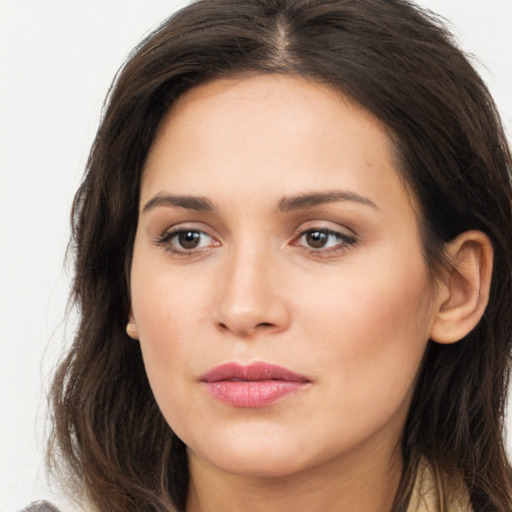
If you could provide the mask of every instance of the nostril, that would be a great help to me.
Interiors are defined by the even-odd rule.
[[[230,326],[230,325],[223,322],[218,322],[218,328],[222,331],[234,331],[244,336],[250,335],[261,329],[265,329],[264,330],[275,327],[274,323],[268,322],[262,322],[247,328],[247,326],[238,326],[238,330],[235,325]]]

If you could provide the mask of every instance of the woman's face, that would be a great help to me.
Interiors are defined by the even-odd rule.
[[[397,444],[434,317],[433,292],[421,248],[414,202],[398,175],[392,144],[383,126],[367,112],[325,86],[297,78],[274,75],[215,81],[191,90],[179,99],[161,126],[147,160],[141,184],[140,212],[131,273],[132,320],[136,323],[147,373],[156,399],[168,423],[189,448],[190,462],[238,474],[268,476],[288,475],[324,464],[342,464],[371,458]]]

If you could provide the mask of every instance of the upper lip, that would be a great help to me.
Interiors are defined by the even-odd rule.
[[[310,379],[285,368],[272,364],[261,362],[255,362],[248,365],[233,362],[229,362],[215,367],[204,374],[200,379],[201,381],[211,383],[229,380],[240,381],[254,381],[275,380],[301,382],[310,382]]]

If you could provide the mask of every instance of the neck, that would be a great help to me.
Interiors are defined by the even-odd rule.
[[[397,446],[380,446],[363,457],[360,451],[355,449],[353,454],[346,454],[341,458],[329,460],[321,465],[289,475],[268,477],[240,475],[226,472],[193,455],[189,455],[191,481],[187,508],[187,512],[267,512],[338,512],[350,510],[361,512],[387,512],[391,510],[402,471],[402,463]]]

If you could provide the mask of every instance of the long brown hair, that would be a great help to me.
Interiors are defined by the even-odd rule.
[[[129,270],[137,219],[140,177],[158,125],[175,100],[185,91],[208,80],[246,72],[297,75],[327,84],[353,99],[381,120],[391,132],[401,164],[400,172],[420,204],[419,219],[426,262],[434,274],[443,261],[443,246],[468,228],[481,230],[491,238],[495,256],[490,301],[480,324],[463,340],[450,346],[429,342],[401,440],[404,469],[392,512],[405,511],[420,458],[425,457],[444,472],[459,475],[466,486],[475,511],[509,512],[512,508],[512,477],[503,445],[503,426],[512,332],[512,268],[511,155],[493,102],[484,84],[437,18],[404,0],[199,0],[171,17],[137,47],[116,78],[108,96],[103,117],[72,212],[73,238],[76,271],[72,296],[81,320],[72,347],[56,372],[51,395],[54,429],[49,451],[53,467],[65,468],[85,489],[91,502],[101,511],[184,511],[187,500],[188,470],[185,448],[165,421],[156,404],[147,381],[139,346],[124,333],[129,311]]]

